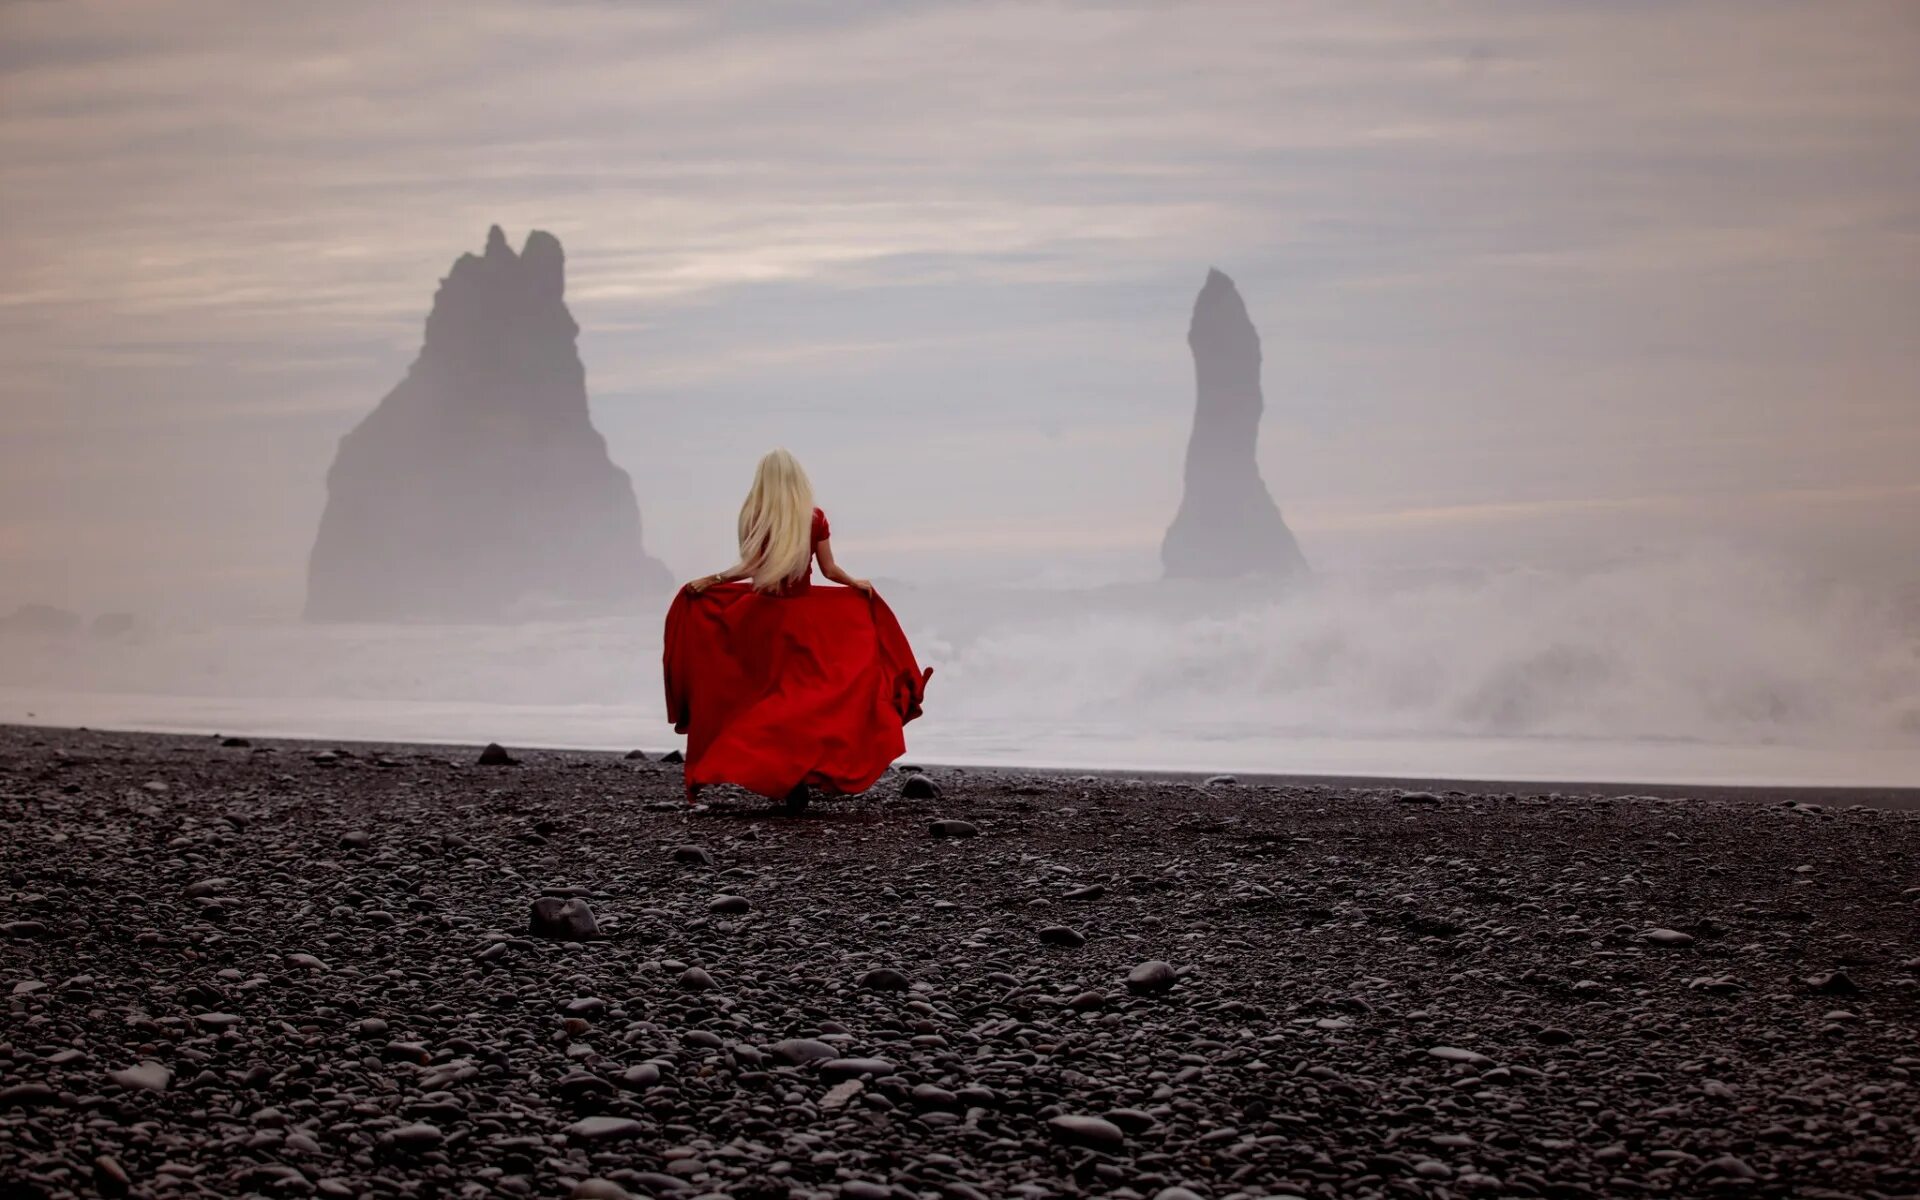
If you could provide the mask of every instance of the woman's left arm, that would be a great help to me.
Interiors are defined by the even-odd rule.
[[[831,549],[831,538],[816,543],[815,551],[822,573],[826,578],[841,585],[857,589],[870,594],[874,590],[870,581],[850,576],[837,564]]]

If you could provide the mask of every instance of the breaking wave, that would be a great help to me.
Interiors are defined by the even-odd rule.
[[[943,702],[968,717],[1042,723],[1050,719],[1120,719],[1189,729],[1262,727],[1280,735],[1600,738],[1812,745],[1913,745],[1920,742],[1920,641],[1911,616],[1891,597],[1800,576],[1758,561],[1698,558],[1624,564],[1582,572],[1527,571],[1418,581],[1323,580],[1292,595],[1240,602],[1223,611],[1181,616],[1163,603],[1134,611],[1089,609],[1080,615],[985,631],[944,647]]]
[[[915,753],[961,761],[1122,763],[1133,768],[1227,760],[1243,770],[1296,766],[1311,739],[1352,739],[1359,748],[1341,762],[1357,773],[1395,773],[1433,760],[1391,750],[1392,743],[1479,745],[1475,773],[1517,770],[1501,748],[1521,739],[1619,744],[1892,749],[1873,777],[1920,783],[1920,610],[1901,598],[1747,559],[1700,555],[1566,572],[1526,571],[1454,576],[1325,578],[1288,594],[1228,586],[1155,584],[1079,591],[974,593],[902,588],[891,594],[924,662],[937,668],[926,719],[911,730]],[[144,629],[119,638],[13,636],[0,639],[0,720],[16,720],[40,698],[40,720],[195,728],[207,721],[264,732],[448,741],[484,736],[577,745],[663,745],[659,616],[628,620],[465,627],[246,625]],[[165,698],[196,701],[162,720]],[[1594,758],[1603,770],[1629,758]]]

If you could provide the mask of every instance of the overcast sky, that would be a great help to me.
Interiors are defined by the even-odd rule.
[[[1920,5],[1904,3],[913,4],[331,3],[0,1],[0,604],[41,599],[85,609],[188,606],[267,614],[295,612],[334,444],[406,371],[437,281],[498,222],[516,247],[537,227],[562,239],[596,422],[637,484],[649,546],[681,576],[725,566],[732,518],[755,456],[784,443],[807,462],[853,569],[913,576],[1146,577],[1175,504],[1193,391],[1185,322],[1208,265],[1236,278],[1266,345],[1263,471],[1310,558],[1322,565],[1609,555],[1678,535],[1763,536],[1920,558]]]

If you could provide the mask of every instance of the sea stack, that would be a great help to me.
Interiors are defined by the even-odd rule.
[[[1195,417],[1186,458],[1183,500],[1162,544],[1162,563],[1167,578],[1224,578],[1248,575],[1282,578],[1306,575],[1308,566],[1260,475],[1255,454],[1264,401],[1260,382],[1261,360],[1260,338],[1231,279],[1212,268],[1194,306],[1188,339],[1194,357],[1197,387]]]
[[[671,587],[667,570],[643,551],[639,508],[629,476],[609,459],[604,440],[591,423],[576,326],[564,302],[564,253],[556,237],[533,230],[517,256],[495,225],[482,255],[462,254],[441,283],[427,320],[423,347],[405,377],[342,441],[327,479],[328,499],[309,564],[306,617],[318,621],[486,621],[536,613],[598,613],[618,610],[639,596]]]

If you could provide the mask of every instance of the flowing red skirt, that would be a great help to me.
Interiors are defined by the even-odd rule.
[[[803,782],[835,794],[867,790],[904,751],[903,725],[918,716],[931,669],[921,670],[894,614],[880,597],[841,587],[804,588],[788,596],[767,596],[738,583],[716,585],[697,595],[683,587],[667,613],[663,664],[668,718],[686,737],[685,776],[688,787],[729,782],[770,798],[780,798]]]

